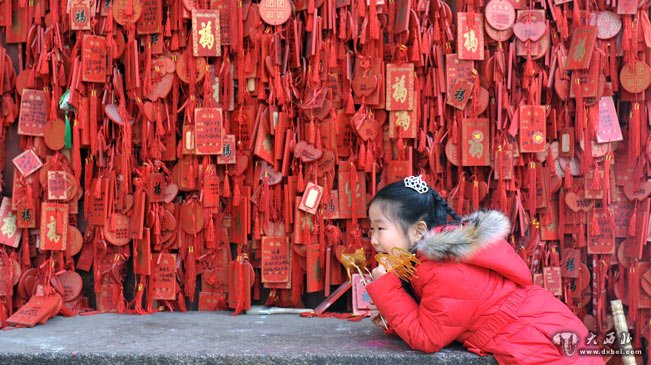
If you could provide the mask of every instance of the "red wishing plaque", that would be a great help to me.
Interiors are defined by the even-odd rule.
[[[614,103],[612,96],[603,96],[599,102],[599,119],[596,138],[598,143],[604,143],[618,141],[622,141],[623,139],[622,133]]]
[[[31,328],[40,322],[52,316],[57,309],[62,303],[62,297],[58,294],[47,296],[32,296],[27,303],[20,308],[20,309],[7,319],[7,323],[12,326],[18,326]]]
[[[351,182],[350,164],[346,163],[339,164],[338,182],[339,190],[339,199],[340,217],[344,219],[348,218],[352,218],[353,208],[353,203],[357,218],[361,218],[366,216],[366,180],[363,172],[356,172],[356,183]]]
[[[447,104],[452,106],[457,109],[464,110],[470,98],[472,91],[474,87],[474,84],[464,79],[456,79],[449,90],[446,100]]]
[[[27,42],[28,32],[28,28],[31,24],[29,13],[28,11],[32,7],[24,6],[19,6],[20,0],[4,0],[7,1],[12,2],[12,7],[10,7],[10,13],[6,13],[11,16],[9,25],[6,29],[6,35],[5,40],[7,44],[19,43],[23,43]]]
[[[561,296],[562,294],[561,271],[560,267],[544,267],[543,270],[544,285],[545,289],[549,290],[554,296]]]
[[[320,244],[312,244],[306,246],[307,250],[306,255],[306,291],[309,293],[315,292],[323,290],[324,286],[324,276],[322,273],[321,266],[322,268],[320,257]]]
[[[332,190],[328,195],[327,199],[322,206],[322,211],[324,219],[339,219],[339,197],[338,190]]]
[[[49,202],[43,202],[41,210],[40,243],[40,250],[57,250],[62,251],[66,250],[66,246],[68,226],[68,217],[69,205]]]
[[[9,27],[13,24],[11,22],[12,8],[12,1],[10,0],[0,0],[0,27]]]
[[[647,89],[651,83],[651,68],[644,62],[640,60],[624,64],[620,72],[620,81],[623,89],[633,94],[639,93]]]
[[[490,166],[490,135],[489,122],[488,118],[465,118],[462,123],[462,166]]]
[[[637,14],[639,0],[621,0],[617,2],[617,14],[624,15],[633,15]]]
[[[611,219],[609,210],[607,209],[600,208],[595,211],[597,221],[599,228],[599,234],[593,235],[592,219],[588,219],[588,227],[587,231],[589,235],[588,240],[588,254],[603,254],[610,255],[615,253],[615,233],[614,228],[611,224]]]
[[[152,34],[161,33],[163,30],[163,11],[162,0],[141,0],[142,8],[143,8],[141,16],[137,23],[137,32],[139,35],[146,34]]]
[[[597,28],[594,26],[581,26],[575,28],[573,34],[567,59],[566,70],[584,70],[589,68],[590,62],[595,45],[597,34]]]
[[[446,91],[450,90],[452,86],[457,79],[471,80],[474,78],[473,71],[474,69],[472,61],[459,59],[459,57],[455,54],[447,54],[446,57]]]
[[[386,161],[386,173],[387,183],[391,183],[397,181],[403,180],[407,177],[412,175],[412,171],[411,166],[409,161],[402,161],[397,160],[393,161]]]
[[[32,174],[42,167],[43,165],[42,161],[38,157],[35,152],[31,149],[25,151],[16,157],[12,161],[15,166],[24,177],[26,177]]]
[[[197,108],[195,111],[195,153],[198,155],[217,155],[223,153],[223,116],[221,108]]]
[[[44,91],[40,90],[24,89],[22,95],[18,128],[18,135],[44,136],[45,126],[49,108],[49,95]]]
[[[302,198],[298,208],[311,214],[315,214],[319,206],[323,192],[324,188],[311,182],[309,182],[305,190]]]
[[[386,69],[386,89],[387,93],[386,104],[386,110],[395,111],[405,111],[414,109],[414,66],[411,62],[406,64],[387,64]]]
[[[192,9],[192,27],[193,55],[196,57],[221,57],[220,22],[219,10],[204,10]]]
[[[261,265],[262,269],[261,276],[262,283],[285,283],[290,281],[290,269],[289,250],[288,237],[262,237],[262,252]]]
[[[70,30],[90,30],[91,26],[90,22],[91,18],[91,4],[89,0],[74,0],[70,6],[69,17],[70,15]]]
[[[364,315],[370,312],[372,308],[371,298],[367,291],[361,276],[357,272],[352,275],[352,292],[353,297],[352,299],[353,313],[359,315]],[[366,282],[370,282],[370,278],[368,276],[364,279]]]
[[[17,227],[17,217],[15,213],[11,212],[11,200],[4,196],[0,205],[0,243],[8,246],[16,248],[19,246],[22,230]]]
[[[519,117],[520,121],[520,128],[519,132],[520,142],[520,153],[531,153],[544,152],[546,144],[546,115],[545,106],[537,105],[522,105],[520,108],[520,113]]]
[[[223,139],[223,145],[222,154],[217,156],[217,164],[236,164],[235,143],[235,135],[225,135]]]
[[[292,6],[288,0],[262,0],[259,6],[259,10],[260,16],[264,22],[270,25],[280,25],[286,22],[289,18],[292,12]]]
[[[230,1],[226,0],[211,0],[211,9],[219,11],[220,21],[220,43],[223,45],[231,45],[230,24],[230,19],[231,15],[230,10]]]
[[[82,49],[82,81],[87,82],[104,83],[106,78],[107,62],[107,52],[106,41],[104,37],[103,37],[86,34],[83,36]]]
[[[143,238],[134,240],[134,274],[147,275],[151,275],[151,266],[152,261],[151,246],[151,236],[149,228],[143,228]]]
[[[396,138],[400,136],[404,138],[416,138],[418,133],[418,125],[416,109],[408,111],[393,111],[389,112],[389,121],[390,123],[388,131],[389,138]]]
[[[172,300],[176,299],[177,288],[176,277],[176,254],[164,253],[153,255],[151,264],[152,268],[152,284],[153,298],[160,300]]]
[[[48,200],[63,200],[67,201],[70,199],[69,194],[72,189],[68,185],[68,181],[66,176],[66,172],[62,171],[48,171],[48,183],[47,187],[48,191]]]
[[[460,12],[457,15],[457,52],[459,59],[468,60],[484,60],[484,46],[483,17],[481,13],[475,13],[473,22],[468,20],[468,13]]]

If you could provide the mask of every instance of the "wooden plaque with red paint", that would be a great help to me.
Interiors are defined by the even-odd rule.
[[[40,241],[39,249],[44,250],[55,250],[62,251],[66,250],[66,246],[68,225],[68,214],[69,208],[68,204],[63,204],[48,202],[43,202],[41,210]]]
[[[231,41],[230,20],[231,19],[230,2],[227,0],[211,0],[211,9],[218,10],[220,18],[220,41],[222,45],[231,45]]]
[[[520,143],[519,145],[521,153],[536,153],[545,151],[546,143],[546,113],[545,106],[537,105],[521,105],[519,117],[520,125],[519,136]]]
[[[338,190],[331,190],[328,195],[328,197],[322,205],[322,214],[325,219],[339,219],[339,197]]]
[[[610,213],[609,213],[608,209],[600,208],[596,208],[596,217],[599,230],[599,234],[593,235],[592,219],[588,219],[588,238],[587,242],[588,250],[588,254],[600,254],[611,255],[615,253],[615,234],[614,227],[611,223]]]
[[[366,183],[365,174],[362,172],[355,171],[356,177],[356,182],[352,180],[350,170],[351,168],[349,163],[343,163],[339,165],[338,183],[339,189],[339,199],[340,217],[343,219],[352,218],[353,210],[353,204],[357,218],[362,218],[366,216]]]
[[[553,266],[555,267],[547,267],[543,268],[543,273],[544,285],[545,289],[549,290],[554,296],[561,296],[562,293],[561,271],[560,267]]]
[[[264,283],[286,283],[290,281],[290,258],[288,237],[263,237],[261,245],[262,247],[261,270],[261,281]]]
[[[468,13],[458,12],[457,15],[457,52],[459,59],[468,60],[484,60],[484,40],[483,15],[480,13],[474,13],[474,21],[470,22],[468,18]]]
[[[462,123],[462,166],[490,166],[490,155],[491,151],[490,146],[490,130],[488,118],[465,118]]]
[[[107,63],[107,50],[105,37],[96,36],[88,34],[84,34],[82,44],[82,58],[81,62],[82,72],[82,81],[87,82],[104,83],[106,79]]]
[[[70,21],[70,30],[91,30],[91,2],[88,0],[73,0],[70,5],[69,15]]]
[[[324,286],[324,282],[323,280],[324,276],[321,271],[320,250],[320,244],[312,244],[307,246],[306,265],[306,292],[310,293],[319,291],[323,290]]]
[[[198,155],[218,155],[223,153],[223,137],[224,133],[223,128],[223,114],[221,108],[197,108],[195,111],[195,124],[194,128],[195,142],[195,153]]]
[[[2,197],[2,202],[0,205],[0,243],[11,247],[16,248],[19,246],[22,234],[22,230],[17,227],[17,217],[15,213],[11,211],[11,202],[10,198]]]
[[[18,127],[18,135],[40,136],[44,136],[45,126],[49,109],[49,95],[44,91],[40,90],[24,89],[23,92],[20,107],[20,111]]]
[[[20,308],[20,309],[7,319],[7,323],[12,326],[28,327],[29,328],[33,327],[40,322],[49,318],[54,315],[56,310],[62,303],[62,299],[59,293],[47,296],[32,296],[27,303]]]
[[[456,79],[448,91],[448,94],[446,98],[446,103],[450,105],[459,110],[464,110],[471,96],[474,86],[474,84],[464,79]]]
[[[151,263],[152,271],[152,284],[153,298],[160,300],[172,300],[176,299],[177,290],[176,271],[176,267],[177,255],[169,253],[161,253],[153,255]]]
[[[567,59],[566,70],[585,70],[589,68],[590,62],[595,45],[597,34],[597,30],[596,26],[591,26],[580,26],[575,28],[573,34]]]
[[[387,94],[386,103],[386,110],[393,111],[406,111],[414,109],[414,63],[408,63],[404,64],[386,64],[386,90]]]
[[[155,34],[163,32],[163,9],[162,0],[142,0],[142,4],[143,12],[141,17],[137,23],[137,32],[139,35],[148,34]]]
[[[10,9],[10,13],[7,14],[10,22],[7,27],[5,40],[7,44],[26,43],[28,38],[29,28],[31,21],[30,10],[33,8],[26,6],[19,6],[20,0],[5,0],[13,3]]]
[[[456,79],[462,79],[467,81],[474,79],[473,71],[474,69],[472,61],[459,59],[458,54],[447,54],[446,57],[446,61],[445,65],[446,71],[446,91],[449,91],[454,83]]]
[[[208,10],[192,9],[192,27],[193,55],[196,57],[217,57],[221,56],[221,47],[220,16],[218,10]]]
[[[152,258],[151,247],[151,233],[149,228],[143,228],[143,239],[134,239],[134,274],[147,275],[151,275]]]
[[[42,162],[34,151],[33,149],[28,149],[13,159],[12,161],[17,169],[23,177],[28,177],[39,169],[43,166]]]

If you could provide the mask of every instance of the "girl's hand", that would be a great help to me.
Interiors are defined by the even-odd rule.
[[[372,311],[371,312],[370,318],[372,322],[372,323],[379,327],[384,329],[384,323],[380,314],[379,311],[375,310],[374,310]]]
[[[377,280],[381,277],[387,273],[385,269],[382,265],[378,265],[377,267],[372,270],[372,277],[373,281]]]

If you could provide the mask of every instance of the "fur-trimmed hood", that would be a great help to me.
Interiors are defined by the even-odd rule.
[[[531,274],[526,264],[513,249],[506,240],[511,230],[511,225],[509,220],[502,212],[494,210],[476,211],[468,216],[462,217],[461,223],[435,228],[426,233],[422,239],[412,248],[423,256],[434,261],[461,261],[493,270],[514,281],[523,285],[531,283]]]

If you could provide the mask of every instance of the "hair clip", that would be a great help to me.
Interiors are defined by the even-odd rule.
[[[419,194],[423,194],[429,191],[429,188],[426,182],[422,180],[421,175],[417,175],[419,176],[410,176],[405,178],[404,181],[405,187],[407,187],[413,189],[419,193]]]

